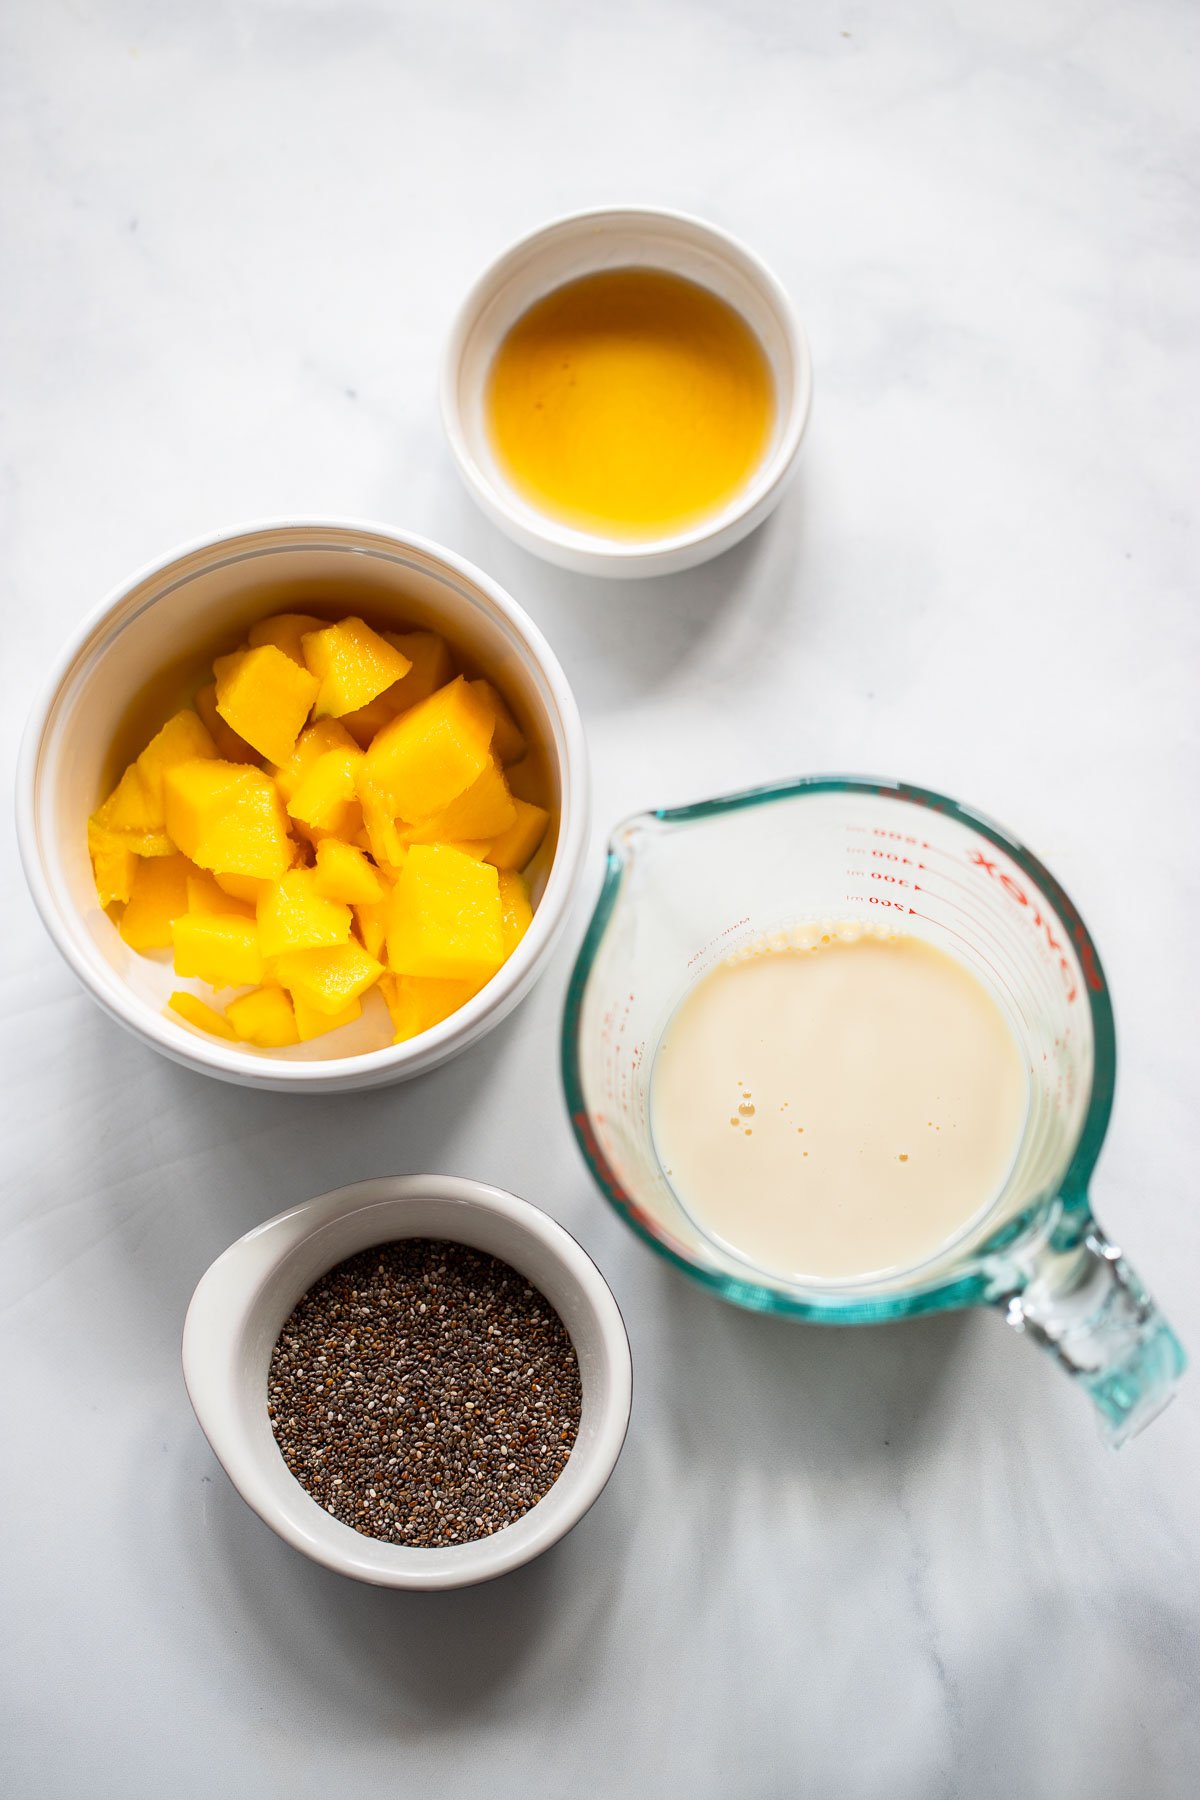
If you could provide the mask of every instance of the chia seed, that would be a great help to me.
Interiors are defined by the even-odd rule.
[[[406,1239],[369,1249],[343,1261],[314,1284],[292,1310],[273,1349],[268,1374],[268,1416],[287,1467],[310,1495],[333,1516],[367,1536],[407,1546],[444,1547],[485,1537],[514,1522],[547,1493],[565,1466],[578,1433],[582,1396],[577,1358],[566,1328],[545,1297],[509,1265],[480,1251],[438,1239]]]

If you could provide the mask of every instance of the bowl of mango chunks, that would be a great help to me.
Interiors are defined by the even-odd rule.
[[[244,526],[176,552],[121,586],[68,644],[27,726],[17,781],[18,840],[30,890],[52,938],[84,986],[110,1015],[173,1060],[233,1082],[282,1090],[380,1086],[437,1066],[501,1020],[536,980],[563,926],[587,845],[587,766],[582,726],[570,687],[546,640],[519,606],[483,572],[431,542],[368,523],[304,521]]]

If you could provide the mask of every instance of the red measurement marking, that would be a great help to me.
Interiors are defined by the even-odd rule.
[[[1074,974],[1063,947],[1054,934],[1053,927],[1015,879],[976,849],[970,853],[969,860],[972,866],[982,869],[1022,908],[1027,910],[1035,928],[1043,934],[1047,945],[1053,955],[1066,986],[1066,1000],[1071,1004],[1078,997]],[[1080,959],[1089,985],[1095,992],[1103,986],[1096,968],[1094,954],[1081,926],[1076,934],[1087,945],[1091,976],[1080,949]]]
[[[872,847],[869,854],[873,857],[899,863],[905,866],[914,867],[923,870],[926,865],[898,852]]]
[[[907,888],[911,885],[907,879],[886,871],[876,870],[869,870],[870,879]]]
[[[871,834],[875,837],[923,849],[931,849],[933,846],[915,836],[879,827],[872,827]]]

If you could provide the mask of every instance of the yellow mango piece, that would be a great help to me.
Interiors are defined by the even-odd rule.
[[[302,640],[304,635],[324,629],[329,622],[313,615],[298,613],[284,613],[272,616],[255,624],[248,632],[248,644],[255,648],[272,645],[288,655],[294,663],[306,668]]]
[[[487,859],[487,854],[491,847],[491,839],[450,839],[445,841],[446,847],[455,849],[477,861],[483,861]]]
[[[393,813],[371,780],[369,774],[369,757],[357,768],[357,786],[363,817],[367,846],[376,863],[397,866],[403,862],[406,852]]]
[[[522,875],[513,871],[505,870],[499,872],[498,881],[502,912],[502,932],[506,960],[511,955],[525,934],[533,916],[527,885]]]
[[[393,689],[388,689],[365,706],[343,715],[340,721],[350,733],[361,749],[367,749],[379,731],[397,715],[398,707],[389,699]]]
[[[164,827],[161,807],[150,797],[145,780],[135,762],[126,768],[116,787],[88,822],[89,846],[94,854],[97,849],[126,849],[139,856],[167,856],[175,849]]]
[[[195,695],[194,706],[212,740],[219,758],[231,762],[258,762],[258,753],[227,724],[217,710],[217,686],[214,680],[200,689]]]
[[[513,801],[516,817],[512,825],[492,841],[487,857],[488,862],[500,869],[515,870],[524,868],[533,856],[545,835],[549,821],[549,814],[544,808],[514,797]]]
[[[504,961],[501,904],[496,870],[444,845],[415,845],[410,850],[392,894],[388,918],[387,959],[393,973],[483,983]]]
[[[405,710],[421,702],[452,680],[456,674],[452,653],[445,639],[433,632],[418,630],[404,633],[384,632],[385,639],[410,662],[409,672],[389,691],[395,698],[397,710]]]
[[[176,974],[203,980],[216,989],[259,984],[263,980],[264,967],[255,920],[237,916],[189,912],[175,919],[172,928]]]
[[[230,659],[221,659],[216,681],[217,711],[228,725],[270,763],[281,764],[290,759],[320,687],[314,676],[274,645],[264,644]]]
[[[527,742],[511,711],[494,685],[485,679],[472,680],[469,684],[492,713],[494,718],[494,727],[491,745],[493,755],[504,767],[517,762],[527,753]]]
[[[350,938],[351,918],[349,906],[321,895],[316,886],[316,870],[304,868],[289,871],[258,899],[257,918],[261,953],[270,959],[290,952],[345,944]]]
[[[410,671],[365,706],[343,716],[343,722],[364,750],[381,729],[400,712],[415,705],[452,679],[455,673],[451,654],[444,639],[432,632],[417,631],[408,633],[383,632],[385,639],[411,662]]]
[[[334,837],[323,839],[317,846],[314,884],[318,893],[328,899],[363,904],[379,902],[384,898],[385,887],[377,871],[361,849]]]
[[[335,750],[355,751],[357,747],[354,740],[340,721],[333,719],[321,719],[309,726],[301,733],[291,757],[283,764],[275,767],[272,771],[285,805],[292,797],[306,774],[321,756]]]
[[[165,829],[163,786],[165,776],[170,769],[182,763],[200,759],[216,758],[216,746],[198,714],[193,709],[183,709],[168,720],[137,758],[135,765],[142,777],[151,804],[155,810],[156,828]]]
[[[416,822],[442,810],[476,780],[489,760],[488,748],[493,727],[492,714],[461,676],[409,710],[401,713],[376,736],[366,754],[366,776],[393,818]]]
[[[232,898],[249,903],[252,907],[256,906],[259,896],[274,884],[266,879],[221,872],[212,876],[217,886]]]
[[[330,1012],[311,1006],[301,994],[293,994],[294,1017],[300,1041],[305,1042],[354,1022],[360,1018],[362,1010],[361,1000],[356,997],[346,1006],[335,1012]]]
[[[495,839],[509,830],[516,822],[518,815],[503,772],[490,755],[484,767],[472,784],[446,807],[431,817],[405,828],[400,835],[403,843],[451,842],[462,839]]]
[[[187,904],[186,912],[197,915],[255,918],[255,906],[232,895],[218,882],[212,873],[204,869],[189,868],[186,885]]]
[[[327,832],[335,836],[351,836],[362,821],[358,814],[357,772],[364,759],[362,752],[355,747],[350,749],[332,749],[317,757],[306,770],[286,804],[289,816],[314,831]]]
[[[510,767],[506,773],[513,796],[533,803],[542,804],[552,789],[540,757],[535,754],[527,754],[520,763]]]
[[[521,870],[528,864],[544,838],[549,822],[549,815],[545,808],[513,796],[516,817],[508,829],[491,840],[485,852],[486,861],[502,870]]]
[[[171,947],[173,922],[188,910],[188,878],[197,872],[185,856],[177,853],[170,856],[139,861],[128,900],[119,925],[120,935],[132,949],[140,952]]]
[[[266,985],[228,1002],[226,1015],[238,1038],[261,1048],[280,1048],[292,1046],[300,1041],[294,1009],[290,998],[279,986]]]
[[[385,973],[380,979],[380,986],[393,1024],[394,1042],[399,1043],[415,1037],[453,1014],[479,991],[479,982],[431,979]]]
[[[411,667],[408,657],[359,619],[351,616],[330,627],[304,635],[302,642],[307,667],[320,684],[315,705],[316,716],[340,716],[365,706],[402,677]]]
[[[379,961],[384,955],[389,905],[389,898],[385,891],[385,896],[379,902],[357,903],[352,907],[359,938],[368,954]]]
[[[171,840],[199,866],[218,872],[278,880],[292,863],[292,849],[287,830],[287,819],[274,782],[264,773],[245,765],[214,761],[187,761],[168,770],[163,781],[167,827]]]
[[[167,721],[132,764],[126,768],[116,788],[91,819],[97,830],[123,839],[125,847],[143,855],[170,855],[173,846],[163,841],[168,836],[164,813],[163,784],[166,771],[182,762],[216,757],[213,740],[196,712],[184,708]]]
[[[91,847],[93,874],[101,907],[105,910],[115,903],[124,903],[129,900],[138,868],[150,865],[121,843],[107,845],[100,843]],[[156,862],[168,859],[155,858],[149,860]]]
[[[298,950],[278,957],[273,964],[275,979],[291,992],[294,1001],[316,1010],[332,1013],[342,1010],[376,982],[383,971],[382,965],[353,940],[333,948]]]
[[[168,1003],[169,1007],[190,1024],[198,1029],[227,1040],[236,1041],[237,1034],[224,1017],[194,994],[181,990],[171,994]]]

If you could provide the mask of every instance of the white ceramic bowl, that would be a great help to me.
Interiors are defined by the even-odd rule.
[[[245,526],[193,544],[144,570],[115,591],[68,642],[27,725],[16,784],[18,837],[27,880],[49,934],[86,988],[112,1017],[173,1060],[235,1083],[289,1091],[340,1090],[382,1085],[428,1070],[461,1050],[504,1017],[532,985],[558,938],[580,871],[586,840],[588,793],[586,749],[578,710],[562,669],[537,627],[503,589],[468,562],[419,537],[359,522],[297,521]],[[201,1035],[163,1007],[173,988],[202,985],[178,981],[165,958],[157,961],[131,952],[98,904],[86,844],[86,820],[118,774],[182,697],[171,688],[215,652],[234,644],[250,622],[275,610],[310,605],[442,630],[504,691],[544,754],[557,822],[531,867],[534,920],[517,950],[479,994],[447,1020],[406,1044],[378,1049],[383,1015],[288,1050],[263,1051]]]
[[[625,1441],[632,1400],[632,1366],[625,1326],[607,1283],[577,1242],[545,1213],[512,1195],[471,1180],[441,1176],[400,1176],[361,1182],[308,1201],[270,1220],[236,1242],[207,1270],[194,1293],[185,1322],[182,1351],[185,1380],[197,1418],[222,1466],[246,1502],[285,1540],[320,1564],[363,1581],[396,1588],[441,1589],[483,1582],[528,1562],[563,1537],[585,1514],[604,1488]],[[369,1246],[413,1236],[448,1239],[485,1251],[510,1264],[541,1291],[562,1318],[578,1357],[583,1394],[580,1430],[565,1469],[548,1493],[518,1521],[486,1538],[450,1548],[424,1549],[393,1545],[367,1537],[329,1515],[291,1475],[275,1442],[266,1410],[269,1359],[281,1328],[300,1296],[334,1265]]]
[[[441,386],[442,414],[451,449],[466,484],[487,515],[517,543],[570,571],[619,577],[646,577],[693,567],[733,546],[763,521],[778,504],[792,471],[811,407],[811,360],[804,330],[785,290],[769,269],[745,246],[710,224],[682,213],[639,206],[586,211],[561,218],[518,242],[485,272],[469,293],[454,322],[444,356]],[[484,399],[487,374],[501,340],[519,316],[547,292],[586,273],[628,266],[649,266],[682,276],[709,288],[741,313],[761,341],[774,378],[777,406],[773,438],[756,473],[725,507],[686,531],[656,539],[631,541],[579,530],[552,519],[531,504],[508,481],[492,451],[486,426]]]

